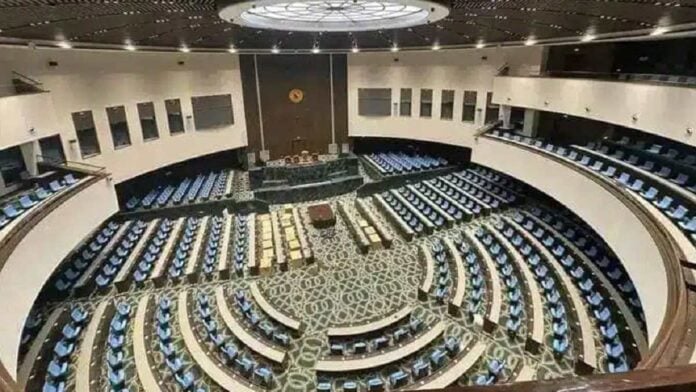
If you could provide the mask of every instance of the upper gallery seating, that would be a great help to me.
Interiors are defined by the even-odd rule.
[[[675,142],[670,145],[632,141],[627,136],[615,141],[610,140],[589,143],[585,146],[558,146],[538,140],[504,132],[494,131],[493,135],[533,146],[547,152],[572,161],[591,172],[606,178],[630,191],[652,205],[674,223],[692,243],[696,243],[696,216],[692,216],[691,211],[696,211],[696,183],[691,180],[696,178],[696,157],[685,147],[678,147]]]
[[[28,191],[23,191],[4,200],[0,203],[0,229],[4,228],[13,221],[21,216],[42,202],[78,183],[80,180],[71,173],[59,179],[54,180],[48,183],[46,187],[42,186],[37,187]]]
[[[126,203],[125,207],[127,211],[132,211],[140,209],[150,209],[168,206],[182,205],[219,199],[230,196],[232,189],[232,181],[234,177],[234,172],[230,170],[222,170],[218,172],[214,171],[206,173],[202,173],[193,178],[187,177],[176,184],[169,184],[156,187],[151,190],[142,197],[136,196],[132,196]]]
[[[381,152],[364,155],[364,158],[374,166],[380,174],[386,176],[404,174],[444,167],[448,165],[447,160],[425,154],[407,154],[403,152],[391,152],[383,153]]]

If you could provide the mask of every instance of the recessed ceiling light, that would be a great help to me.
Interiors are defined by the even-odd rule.
[[[353,54],[354,53],[358,53],[359,52],[359,48],[357,46],[353,46],[351,50]]]
[[[190,52],[190,48],[187,46],[184,45],[180,47],[179,50],[184,53],[188,53]]]
[[[398,52],[399,50],[399,46],[398,48],[397,44],[395,44],[390,48],[391,52]]]
[[[665,34],[667,31],[668,33],[668,29],[665,27],[659,26],[661,27],[656,27],[650,34],[650,35],[655,36],[657,36]]]
[[[70,42],[66,41],[59,41],[57,44],[57,46],[64,49],[68,49],[72,48],[72,44]]]
[[[320,53],[320,48],[318,46],[314,46],[311,50],[311,52],[315,54]]]
[[[273,46],[271,49],[271,53],[276,54],[278,54],[280,51],[278,47],[277,46]]]
[[[527,46],[531,46],[536,44],[537,42],[533,37],[529,37],[525,42],[524,44]]]
[[[477,50],[478,49],[481,49],[485,47],[485,43],[483,41],[479,41],[476,45]]]
[[[597,38],[596,37],[595,35],[588,33],[589,34],[585,34],[581,39],[582,42],[588,42],[592,41]]]

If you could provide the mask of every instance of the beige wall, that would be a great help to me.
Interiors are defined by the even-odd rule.
[[[538,73],[541,64],[542,48],[519,48],[388,53],[358,53],[348,55],[348,111],[350,136],[392,137],[438,142],[471,147],[473,132],[483,124],[487,92],[493,91],[493,80],[499,69],[507,63],[513,72]],[[392,117],[367,117],[358,115],[358,88],[392,88]],[[464,90],[477,90],[477,107],[484,110],[478,111],[474,124],[461,121]],[[453,120],[440,119],[441,94],[443,89],[455,90],[455,98]],[[400,88],[412,88],[412,117],[400,117],[393,104],[400,102]],[[432,118],[420,118],[420,88],[433,89]]]
[[[0,125],[0,146],[8,146],[60,132],[68,160],[82,161],[78,145],[68,141],[76,139],[70,113],[92,109],[101,149],[101,155],[85,159],[86,163],[107,167],[117,183],[163,166],[210,153],[246,146],[247,140],[238,56],[224,53],[193,54],[175,53],[160,53],[11,48],[3,47],[0,51],[0,69],[16,70],[41,82],[51,93],[14,97],[0,98],[0,109],[5,125]],[[186,133],[170,137],[164,103],[165,99],[180,98],[184,117],[192,116],[191,96],[231,93],[235,125],[214,130],[195,131],[193,119],[185,119]],[[132,146],[114,150],[105,107],[125,105]],[[143,142],[136,104],[141,102],[154,102],[160,138],[154,141]],[[48,67],[48,60],[58,61],[58,67]],[[33,126],[36,130],[36,135],[30,135],[28,131]]]
[[[686,131],[688,127],[696,130],[696,89],[655,84],[600,81],[595,80],[527,77],[496,77],[494,84],[494,102],[541,110],[568,114],[637,129],[696,146],[696,137],[690,137]],[[637,116],[637,120],[633,120],[633,115]]]
[[[58,265],[90,232],[118,210],[118,206],[113,184],[106,179],[102,179],[71,198],[39,222],[20,242],[7,260],[0,274],[0,307],[2,314],[0,325],[0,359],[12,376],[16,377],[17,354],[23,325],[42,287]],[[66,222],[70,222],[70,230],[65,230]]]
[[[543,156],[512,145],[486,138],[480,138],[472,154],[472,161],[493,168],[527,183],[551,196],[574,212],[592,227],[609,245],[621,261],[633,281],[642,302],[647,324],[649,345],[653,342],[665,317],[665,313],[668,289],[667,274],[658,248],[647,229],[625,204],[604,188],[582,174]]]

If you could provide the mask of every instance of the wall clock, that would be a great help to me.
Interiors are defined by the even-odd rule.
[[[289,100],[293,103],[297,104],[303,101],[304,97],[304,91],[300,89],[296,88],[289,91]]]

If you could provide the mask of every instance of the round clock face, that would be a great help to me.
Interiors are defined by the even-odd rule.
[[[297,104],[298,103],[302,102],[302,101],[304,97],[304,92],[300,89],[292,89],[289,93],[289,97],[290,101]]]

